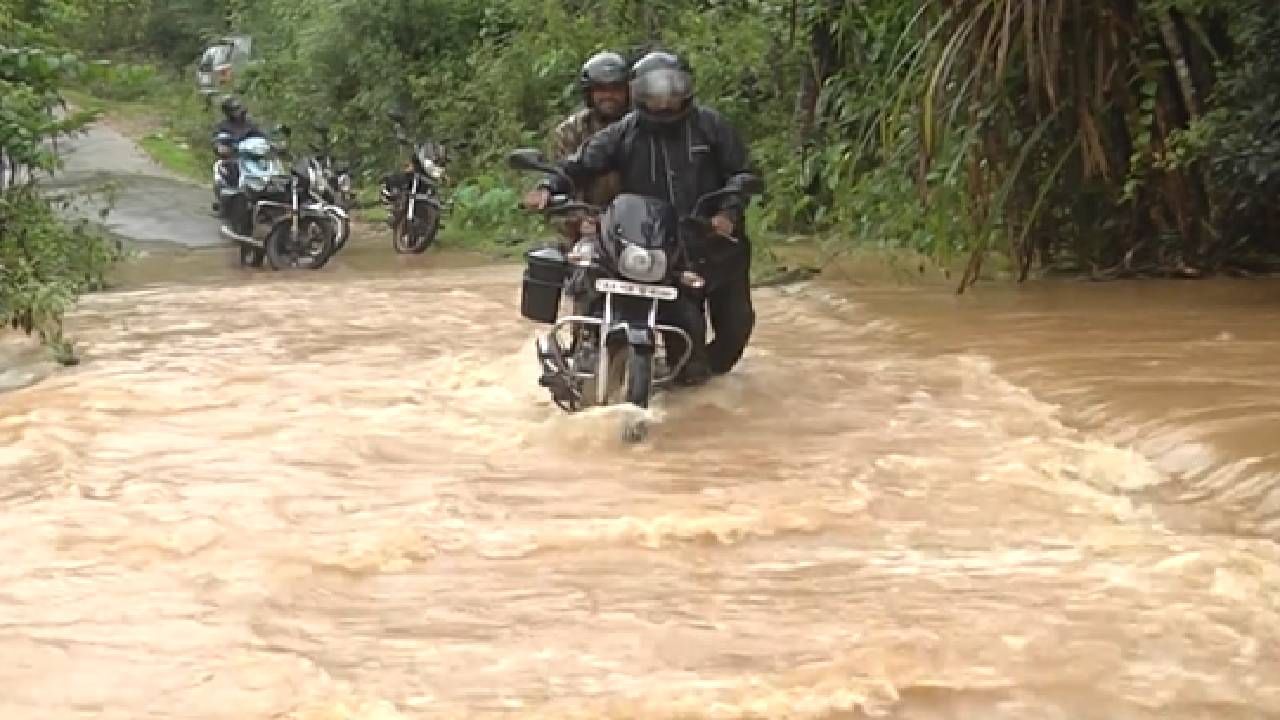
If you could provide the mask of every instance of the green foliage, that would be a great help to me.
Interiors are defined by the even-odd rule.
[[[207,38],[230,30],[253,35],[255,63],[237,80],[261,123],[289,122],[303,144],[313,122],[324,121],[354,166],[363,191],[403,161],[386,112],[396,106],[409,112],[417,132],[449,145],[455,204],[448,226],[477,237],[503,227],[528,232],[531,222],[512,208],[527,179],[501,167],[505,152],[519,145],[543,146],[551,126],[581,102],[573,81],[583,58],[606,47],[633,54],[658,45],[685,53],[696,69],[700,100],[724,112],[746,135],[770,189],[752,216],[758,235],[816,233],[855,242],[918,249],[943,260],[970,254],[972,280],[988,252],[1007,253],[1019,277],[1033,264],[1111,274],[1155,268],[1218,268],[1242,248],[1258,250],[1277,236],[1280,151],[1280,72],[1272,59],[1280,38],[1280,7],[1272,0],[1079,0],[1071,3],[1006,0],[647,0],[144,0],[47,0],[11,22],[32,32],[76,38],[81,48],[155,58],[182,75],[138,70],[119,75],[98,94],[120,100],[182,97],[166,104],[165,138],[199,148],[211,117],[188,104],[191,64]]]
[[[543,146],[552,126],[581,103],[574,81],[580,64],[592,52],[608,47],[630,50],[650,41],[639,32],[629,2],[567,3],[557,0],[500,0],[484,4],[448,0],[301,0],[295,3],[245,3],[236,19],[240,28],[271,28],[255,35],[262,59],[242,86],[256,115],[287,121],[304,131],[312,121],[323,120],[334,128],[334,139],[359,161],[360,179],[369,184],[402,161],[385,112],[395,106],[409,109],[417,132],[444,141],[451,149],[451,175],[457,179],[454,227],[497,227],[520,221],[514,209],[519,187],[529,179],[508,173],[500,166],[507,151],[519,145]],[[704,99],[741,124],[748,138],[787,125],[785,113],[762,113],[755,95],[741,91],[753,76],[769,73],[767,19],[749,9],[716,6],[704,14],[674,13],[660,34],[671,46],[688,53],[696,66]],[[738,60],[723,64],[718,56],[731,41]]]
[[[1269,139],[1277,136],[1275,98],[1280,88],[1273,62],[1277,7],[1269,2],[1080,0],[1076,3],[1026,3],[1010,0],[834,3],[806,2],[814,55],[832,66],[816,111],[814,141],[803,161],[786,163],[793,201],[775,221],[844,224],[858,216],[933,253],[973,251],[962,286],[975,277],[990,249],[1007,252],[1021,278],[1038,257],[1043,266],[1068,265],[1100,274],[1211,270],[1229,261],[1243,247],[1275,235],[1274,170]],[[834,51],[822,54],[823,38],[833,41]]]
[[[1264,0],[1240,3],[1230,15],[1229,34],[1234,40],[1234,56],[1224,65],[1222,82],[1218,90],[1219,104],[1172,143],[1169,163],[1187,167],[1197,159],[1207,158],[1210,168],[1211,190],[1219,208],[1222,232],[1226,239],[1260,244],[1273,251],[1280,251],[1276,230],[1280,228],[1280,129],[1280,66],[1275,61],[1275,48],[1280,47],[1280,5]]]
[[[458,188],[452,195],[453,206],[450,216],[450,225],[465,230],[484,229],[503,225],[518,226],[525,222],[524,213],[518,210],[519,198],[512,178],[494,175],[480,175]]]
[[[60,361],[69,362],[73,360],[69,344],[62,334],[62,317],[80,294],[103,287],[105,270],[120,257],[121,250],[117,244],[94,231],[84,222],[68,224],[57,215],[48,200],[39,193],[35,185],[25,184],[9,188],[0,195],[0,312],[0,324],[36,334],[54,350]]]
[[[56,153],[43,141],[64,135],[81,127],[94,118],[90,113],[76,113],[60,118],[54,111],[64,105],[57,86],[63,79],[83,73],[87,69],[74,55],[48,52],[38,48],[0,46],[0,143],[10,172],[20,169],[50,171],[56,166]],[[0,178],[0,188],[12,181],[11,178]]]
[[[60,91],[65,82],[98,76],[102,67],[84,63],[75,55],[52,48],[32,45],[0,46],[0,324],[36,334],[52,348],[60,362],[75,362],[70,344],[62,335],[62,315],[81,293],[101,286],[104,270],[118,257],[119,247],[88,230],[85,224],[64,224],[38,186],[38,178],[57,169],[56,140],[79,129],[95,117],[93,112],[59,113],[65,106]],[[74,17],[71,3],[29,3],[15,12],[8,6],[0,6],[0,26],[19,42],[48,38],[47,29]]]
[[[114,72],[109,75],[102,75],[84,83],[85,90],[95,97],[106,100],[126,102],[155,98],[173,90],[173,84],[167,81],[161,72],[151,66],[143,64],[130,64],[116,67]]]

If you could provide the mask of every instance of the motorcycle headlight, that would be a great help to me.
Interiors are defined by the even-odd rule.
[[[444,169],[441,167],[436,165],[432,165],[427,168],[427,175],[433,180],[438,181],[444,176]]]
[[[658,282],[665,276],[667,267],[667,259],[665,253],[660,250],[648,250],[635,245],[627,245],[622,251],[619,261],[619,269],[624,275],[637,282],[652,283]]]
[[[351,181],[349,176],[345,175],[338,176],[338,186],[341,192],[348,193],[351,191]]]

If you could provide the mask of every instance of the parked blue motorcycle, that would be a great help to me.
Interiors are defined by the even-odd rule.
[[[306,157],[286,168],[283,157],[285,145],[259,135],[252,135],[235,144],[235,162],[223,157],[214,166],[215,184],[218,194],[222,237],[239,245],[240,264],[260,268],[265,258],[273,269],[321,269],[334,253],[338,217],[345,217],[345,212],[318,199],[309,191],[315,170]],[[287,136],[288,130],[282,126],[281,131]]]

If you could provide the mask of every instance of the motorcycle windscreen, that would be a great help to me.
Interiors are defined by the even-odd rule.
[[[609,205],[601,218],[601,228],[604,236],[615,248],[620,243],[633,244],[646,249],[674,249],[678,235],[678,216],[673,206],[664,200],[633,194],[625,193],[617,196]]]
[[[249,176],[264,178],[269,178],[285,174],[284,166],[278,157],[267,155],[269,156],[257,157],[251,156],[242,158],[240,162],[242,172]]]

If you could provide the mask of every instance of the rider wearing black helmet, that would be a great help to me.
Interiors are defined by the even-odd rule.
[[[219,163],[227,163],[228,178],[234,180],[238,175],[238,167],[235,163],[235,148],[240,141],[252,135],[262,135],[261,131],[248,117],[246,108],[241,101],[233,96],[228,96],[222,101],[221,108],[224,118],[216,127],[213,134],[214,150],[219,159]],[[216,213],[219,209],[218,191],[215,186],[215,199],[212,207]]]
[[[718,112],[695,102],[693,74],[686,61],[670,52],[651,52],[635,63],[630,72],[630,96],[635,109],[620,121],[596,133],[577,154],[559,165],[576,183],[614,170],[620,174],[622,191],[670,200],[681,216],[690,214],[698,197],[725,187],[732,176],[749,171],[748,150],[733,127]],[[741,357],[754,325],[749,276],[751,251],[743,223],[746,203],[740,196],[727,196],[713,210],[712,225],[720,235],[707,238],[687,238],[696,269],[706,278],[705,298],[715,339],[704,348],[696,347],[682,381],[698,383],[709,373],[727,373]],[[562,178],[550,174],[526,200],[527,206],[543,208],[552,193],[566,192]],[[694,327],[694,344],[701,346],[702,327]],[[697,326],[703,326],[701,302],[697,302]]]
[[[221,106],[224,118],[217,126],[215,130],[215,141],[220,133],[226,133],[230,138],[232,147],[241,140],[249,136],[260,132],[256,125],[249,119],[246,108],[241,101],[233,96],[228,96],[223,102]]]
[[[573,112],[554,129],[551,139],[550,155],[553,160],[564,161],[581,148],[589,138],[608,125],[622,118],[629,108],[629,68],[623,57],[617,53],[605,51],[591,56],[581,67],[578,84],[585,107]],[[607,204],[618,193],[620,182],[616,171],[599,176],[580,186],[577,199],[600,206]],[[558,225],[569,244],[579,238],[581,218],[570,218]]]

